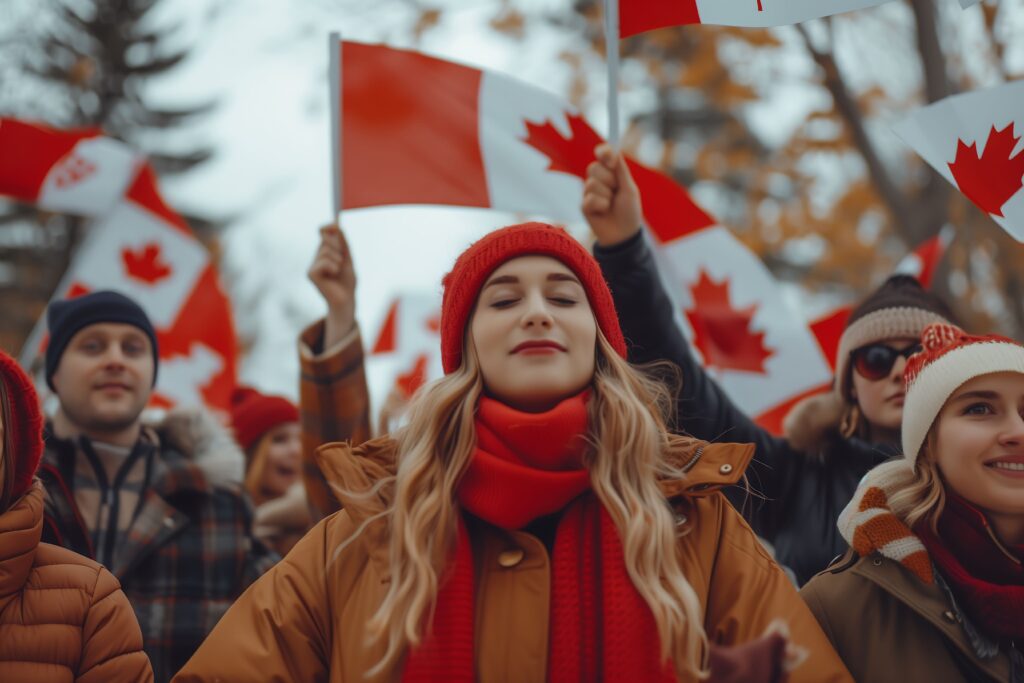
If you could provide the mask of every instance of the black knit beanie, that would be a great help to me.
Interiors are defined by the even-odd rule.
[[[956,323],[950,308],[938,296],[922,287],[918,280],[911,275],[899,274],[890,277],[852,311],[841,338],[836,359],[836,377],[835,388],[841,399],[849,400],[849,357],[851,352],[868,344],[901,337],[918,338],[927,325],[933,323]]]
[[[47,311],[47,320],[50,338],[45,357],[45,373],[47,385],[55,392],[52,379],[58,368],[62,355],[68,344],[77,332],[86,327],[98,323],[120,323],[134,326],[146,334],[151,343],[154,365],[153,382],[155,386],[159,360],[158,346],[156,332],[144,310],[132,299],[113,291],[99,291],[75,298],[51,303]]]
[[[911,308],[925,310],[939,315],[953,323],[953,314],[945,302],[931,292],[923,288],[919,281],[911,275],[897,274],[889,278],[853,310],[846,324],[847,328],[866,316],[876,311],[893,308]]]

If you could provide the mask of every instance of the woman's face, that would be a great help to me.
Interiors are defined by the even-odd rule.
[[[281,496],[299,479],[301,472],[301,428],[298,422],[280,424],[269,431],[263,438],[267,440],[266,462],[260,489],[270,498]]]
[[[581,283],[572,271],[556,259],[544,256],[524,256],[507,261],[487,279],[480,293],[470,324],[470,342],[475,346],[486,390],[491,396],[516,409],[531,412],[541,412],[578,393],[588,386],[594,376],[597,332],[597,324]]]
[[[913,338],[895,338],[862,347],[854,351],[851,357],[852,393],[864,417],[874,428],[897,433],[901,427],[905,394],[903,374],[908,358],[892,352],[906,352],[918,346],[920,341]]]
[[[946,484],[959,495],[991,516],[1024,515],[1024,374],[1006,372],[979,376],[962,385],[948,400],[937,418],[935,459]]]

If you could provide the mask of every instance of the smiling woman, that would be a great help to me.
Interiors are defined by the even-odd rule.
[[[1002,337],[975,337],[947,324],[928,326],[921,339],[922,350],[907,361],[902,436],[905,457],[870,471],[841,519],[839,527],[855,550],[837,569],[820,574],[802,591],[857,680],[902,681],[909,666],[921,680],[978,681],[1019,681],[1024,674],[1024,655],[1019,649],[1024,637],[1024,460],[1024,347]],[[947,614],[941,623],[927,617],[931,614]]]
[[[821,682],[851,680],[792,586],[718,490],[737,482],[754,452],[749,445],[703,442],[670,434],[666,429],[667,388],[625,361],[626,348],[610,292],[593,257],[565,231],[536,222],[499,229],[466,249],[444,281],[441,327],[442,362],[446,376],[415,394],[406,427],[360,446],[333,442],[318,449],[318,462],[342,504],[341,512],[324,520],[281,562],[240,598],[175,680],[183,682],[224,680],[439,681],[698,681],[708,671],[717,682],[779,680]]]
[[[299,411],[293,403],[284,397],[265,395],[252,388],[240,387],[233,393],[231,419],[235,437],[246,456],[244,488],[256,507],[254,522],[254,535],[283,557],[311,526],[312,522],[301,477],[302,444]]]
[[[489,393],[509,406],[528,412],[539,412],[553,408],[563,397],[577,394],[589,384],[594,374],[597,325],[582,284],[572,271],[556,259],[545,256],[525,256],[508,261],[497,269],[484,286],[470,323],[470,334]]]

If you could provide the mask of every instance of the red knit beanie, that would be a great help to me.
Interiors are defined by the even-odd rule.
[[[262,436],[275,427],[282,424],[299,421],[299,413],[297,407],[288,399],[278,396],[265,395],[251,387],[239,387],[232,394],[232,406],[231,410],[232,424],[236,439],[243,450],[248,451]]]
[[[0,350],[0,376],[10,408],[10,420],[4,420],[5,443],[10,444],[12,452],[3,454],[8,476],[13,477],[12,500],[20,498],[30,487],[43,453],[43,417],[36,391],[31,380],[14,359]]]
[[[958,327],[947,324],[932,324],[925,328],[921,338],[923,350],[908,359],[904,372],[906,391],[902,424],[902,438],[904,454],[915,465],[928,433],[949,397],[968,381],[982,375],[1003,372],[1013,372],[1024,374],[1024,346],[1013,340],[997,335],[977,336],[968,334]]]
[[[597,263],[588,251],[563,229],[539,222],[528,222],[499,229],[478,240],[459,256],[452,270],[443,280],[444,289],[441,318],[441,341],[443,370],[447,375],[461,366],[465,329],[479,293],[487,278],[502,264],[517,257],[532,255],[549,256],[561,262],[578,277],[585,291],[598,326],[611,345],[622,357],[626,358],[626,347],[611,293]]]

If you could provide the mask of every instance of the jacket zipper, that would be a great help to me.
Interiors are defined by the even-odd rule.
[[[683,466],[682,471],[685,473],[692,469],[703,454],[704,449],[704,445],[699,445],[694,454],[688,462]]]

